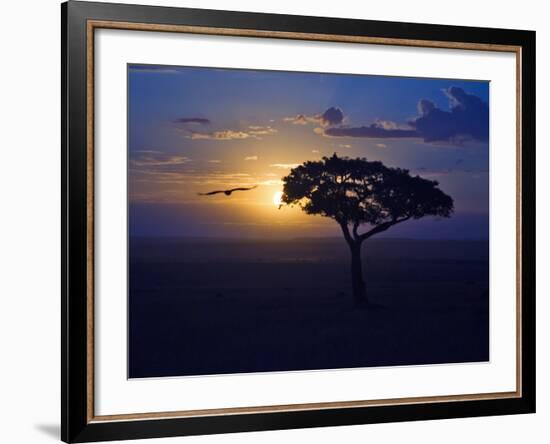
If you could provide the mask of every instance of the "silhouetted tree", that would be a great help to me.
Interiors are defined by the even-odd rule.
[[[410,175],[408,170],[388,167],[377,161],[369,161],[364,158],[352,159],[335,155],[329,158],[325,157],[319,161],[308,161],[292,169],[288,175],[282,179],[284,184],[282,202],[289,205],[297,204],[308,214],[325,216],[334,219],[340,226],[346,241],[351,251],[351,272],[354,301],[357,305],[368,304],[367,296],[362,272],[361,247],[365,240],[394,226],[410,219],[418,219],[428,215],[450,217],[453,210],[453,199],[440,190],[437,182]],[[369,226],[364,232],[359,231],[364,224]]]

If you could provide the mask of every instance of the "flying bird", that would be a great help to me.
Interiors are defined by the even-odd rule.
[[[197,194],[203,196],[207,196],[224,193],[225,195],[229,196],[235,191],[246,191],[251,190],[257,188],[257,185],[255,185],[251,187],[242,187],[234,188],[226,190],[218,190],[205,193],[199,193]]]

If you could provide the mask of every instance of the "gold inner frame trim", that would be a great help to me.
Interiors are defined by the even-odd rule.
[[[521,230],[521,203],[522,199],[521,186],[521,159],[522,149],[521,128],[522,112],[521,105],[522,83],[521,73],[522,63],[522,46],[477,43],[388,38],[259,30],[124,22],[115,21],[87,20],[87,206],[87,418],[88,423],[155,419],[266,413],[367,407],[424,403],[454,402],[518,398],[522,396],[522,363],[521,262],[522,253]],[[514,53],[516,57],[516,390],[509,392],[481,393],[473,394],[395,398],[389,399],[347,401],[223,408],[158,412],[134,413],[96,416],[94,412],[94,356],[95,352],[94,345],[94,42],[95,30],[100,28],[139,31],[168,32],[209,35],[284,39],[413,47],[452,49]]]

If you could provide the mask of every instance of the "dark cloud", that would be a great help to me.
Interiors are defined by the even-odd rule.
[[[206,118],[194,117],[186,117],[184,118],[180,118],[176,120],[175,119],[175,123],[190,124],[207,125],[210,124],[210,120]]]
[[[412,129],[394,128],[388,128],[377,123],[374,123],[368,126],[354,127],[337,127],[329,128],[324,131],[324,135],[334,137],[347,137],[370,138],[375,138],[379,139],[386,138],[409,138],[420,137],[416,130]]]
[[[450,111],[446,111],[439,108],[431,101],[424,99],[419,102],[418,107],[419,116],[409,123],[426,142],[446,141],[453,143],[460,143],[465,140],[487,141],[489,136],[489,106],[478,97],[467,93],[460,87],[451,87],[444,91],[450,101]]]
[[[474,140],[484,142],[488,140],[489,134],[489,109],[487,104],[477,96],[465,92],[461,87],[451,87],[444,91],[450,102],[450,110],[443,110],[427,99],[423,99],[418,102],[418,116],[409,122],[407,126],[400,126],[390,121],[377,121],[367,126],[355,127],[335,127],[331,126],[319,132],[324,135],[334,137],[351,137],[380,139],[389,138],[421,138],[426,142],[447,142],[458,145],[467,140]]]
[[[341,109],[335,107],[331,107],[325,111],[320,117],[321,124],[324,126],[331,126],[340,125],[343,121],[344,115]]]

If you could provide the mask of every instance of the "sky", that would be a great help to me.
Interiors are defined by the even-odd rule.
[[[428,217],[396,226],[384,233],[386,237],[465,239],[488,239],[489,208],[489,83],[485,81],[316,73],[143,65],[128,65],[128,182],[130,235],[238,238],[284,238],[340,236],[339,226],[331,219],[303,214],[299,208],[278,207],[283,178],[295,166],[307,160],[317,160],[333,154],[381,161],[387,166],[409,169],[411,174],[438,181],[442,190],[454,199],[455,212],[450,219]],[[205,196],[198,193],[253,186],[254,190]]]

